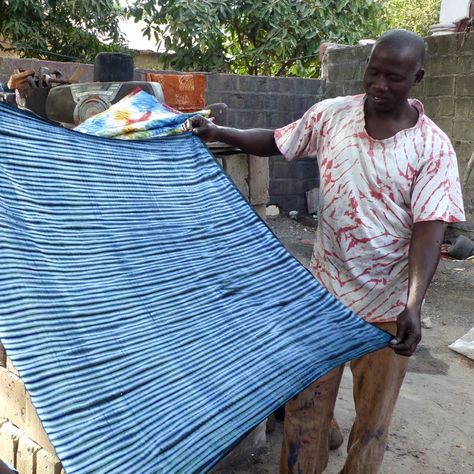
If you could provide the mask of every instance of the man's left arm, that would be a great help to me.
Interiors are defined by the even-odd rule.
[[[411,356],[414,352],[421,339],[421,309],[425,295],[439,262],[440,250],[444,235],[446,223],[442,221],[428,221],[414,223],[409,252],[409,285],[407,303],[404,311],[397,318],[397,334],[390,344],[396,353],[403,356]]]

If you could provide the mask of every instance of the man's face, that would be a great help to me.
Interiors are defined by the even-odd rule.
[[[363,79],[365,92],[367,94],[368,106],[374,110],[380,112],[389,113],[396,110],[405,105],[410,90],[413,85],[421,80],[423,76],[423,70],[418,67],[416,55],[411,50],[406,48],[399,51],[382,43],[376,46],[373,50],[366,68]]]

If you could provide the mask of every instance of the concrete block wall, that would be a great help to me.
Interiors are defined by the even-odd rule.
[[[427,115],[450,137],[457,154],[461,181],[465,178],[466,165],[474,152],[474,32],[435,36],[426,38],[428,53],[425,69],[425,77],[421,84],[413,89],[413,96],[420,99],[424,104]],[[327,51],[327,63],[325,67],[325,85],[324,98],[355,94],[363,92],[361,79],[371,46],[355,46],[354,47],[332,48]],[[474,173],[473,171],[463,190],[467,219],[467,223],[455,226],[474,238]]]
[[[361,80],[371,50],[371,46],[359,46],[331,47],[326,50],[326,61],[323,68],[323,77],[325,81],[324,92],[324,99],[341,96],[358,94],[363,93],[363,89]]]
[[[427,38],[429,56],[426,66],[426,78],[420,88],[419,95],[424,102],[427,113],[450,137],[457,154],[461,181],[465,180],[468,161],[474,153],[474,32],[467,34],[463,33]],[[467,214],[467,223],[459,227],[468,232],[470,237],[474,239],[474,172],[472,172],[463,189],[464,201]]]
[[[20,474],[64,474],[61,464],[55,453],[54,449],[45,432],[34,407],[22,381],[11,362],[6,356],[4,349],[0,342],[0,458],[16,468]]]
[[[323,92],[323,81],[311,79],[271,77],[242,76],[223,74],[208,74],[206,84],[206,103],[223,102],[228,105],[228,125],[240,128],[267,128],[272,129],[283,126],[301,117],[305,111],[315,103],[321,100]],[[281,157],[272,157],[269,162],[270,177],[269,194],[269,203],[274,204],[286,211],[295,210],[306,211],[306,201],[305,192],[317,186],[319,182],[318,170],[315,161],[311,159],[303,159],[293,163],[289,163]]]

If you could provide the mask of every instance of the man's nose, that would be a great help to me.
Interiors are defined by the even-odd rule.
[[[376,89],[384,91],[388,90],[388,87],[386,79],[383,75],[379,75],[374,82],[374,85]]]

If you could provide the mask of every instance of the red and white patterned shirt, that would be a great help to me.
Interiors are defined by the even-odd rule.
[[[460,222],[465,219],[455,152],[447,136],[424,113],[422,104],[416,100],[409,101],[420,112],[416,126],[401,131],[388,139],[377,140],[369,136],[365,128],[364,105],[365,95],[359,95],[325,100],[312,106],[301,119],[275,131],[276,144],[288,161],[303,156],[317,157],[320,173],[320,198],[319,221],[310,269],[316,278],[336,297],[368,322],[382,322],[395,321],[405,306],[408,292],[408,255],[413,223],[424,221]]]

